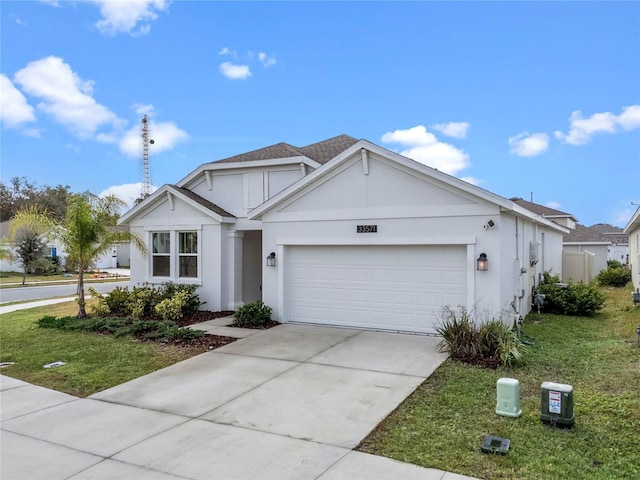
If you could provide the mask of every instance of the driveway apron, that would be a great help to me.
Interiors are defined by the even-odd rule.
[[[2,403],[1,479],[167,479],[273,479],[392,478],[454,480],[463,476],[411,465],[351,450],[447,357],[436,352],[437,339],[433,337],[287,324],[255,333],[228,345],[86,398],[82,400],[0,375],[0,399]]]

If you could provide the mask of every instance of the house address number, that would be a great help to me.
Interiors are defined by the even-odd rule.
[[[357,233],[377,233],[377,225],[357,225]]]

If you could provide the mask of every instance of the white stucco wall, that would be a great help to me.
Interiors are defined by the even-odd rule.
[[[628,232],[629,238],[629,256],[632,273],[632,280],[634,289],[640,288],[640,224],[638,227]]]
[[[210,172],[211,183],[207,182],[204,175],[190,184],[189,189],[195,193],[221,207],[236,217],[246,217],[249,210],[272,197],[302,177],[302,170],[298,165],[282,167],[244,168],[234,171],[223,170]]]
[[[157,285],[169,281],[179,283],[193,283],[200,286],[198,292],[202,301],[207,303],[202,307],[211,310],[222,310],[227,308],[221,287],[225,284],[226,266],[222,264],[223,252],[226,247],[227,226],[218,224],[215,220],[176,198],[173,211],[168,201],[163,201],[153,209],[130,223],[130,229],[141,236],[150,250],[151,233],[163,231],[173,232],[184,231],[197,231],[200,254],[200,262],[198,266],[198,278],[178,278],[176,271],[177,266],[174,262],[171,277],[152,277],[150,268],[149,253],[144,254],[134,248],[130,251],[131,263],[131,286],[147,284]],[[173,253],[177,247],[175,240],[172,245]],[[175,261],[175,254],[172,254],[172,261]]]
[[[519,219],[517,233],[515,217],[508,213],[501,213],[498,205],[421,175],[371,154],[366,175],[358,157],[346,162],[325,179],[309,186],[293,196],[291,201],[265,213],[263,217],[263,252],[276,251],[279,264],[274,268],[263,268],[263,300],[274,309],[275,314],[281,316],[283,311],[283,267],[288,245],[359,245],[388,245],[401,244],[424,245],[464,245],[467,249],[467,307],[489,316],[510,312],[512,299],[521,297],[517,307],[523,316],[530,310],[531,289],[544,265],[561,272],[561,249],[562,233],[535,225],[531,221]],[[544,233],[545,255],[532,267],[529,261],[529,241],[541,242]],[[489,271],[478,272],[474,266],[479,253],[486,253],[489,260]],[[361,224],[376,224],[376,234],[358,234],[355,227]],[[489,229],[483,228],[490,219],[496,225]]]
[[[532,294],[541,279],[542,274],[547,271],[561,275],[562,271],[562,233],[543,225],[521,218],[510,215],[503,215],[501,225],[497,226],[500,230],[500,251],[503,264],[501,274],[501,297],[506,312],[510,315],[518,314],[524,317],[531,310]],[[537,243],[537,261],[531,258],[531,242]],[[509,305],[515,301],[516,313]]]

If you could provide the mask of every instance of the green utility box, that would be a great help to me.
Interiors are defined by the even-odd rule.
[[[543,382],[541,388],[541,420],[552,425],[571,427],[574,422],[574,412],[573,389],[572,385],[563,384],[552,382]]]
[[[506,378],[501,378],[497,380],[497,395],[496,414],[504,416],[515,417],[520,417],[522,412],[520,406],[520,388],[518,379]]]

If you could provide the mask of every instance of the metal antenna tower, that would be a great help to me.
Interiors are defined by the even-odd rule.
[[[142,162],[143,170],[142,187],[141,196],[143,199],[149,196],[151,187],[150,179],[149,158],[149,145],[154,144],[154,140],[149,138],[149,129],[147,115],[145,114],[142,120],[143,155]]]

